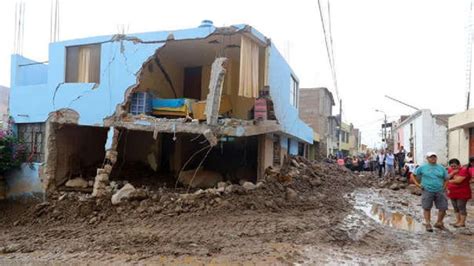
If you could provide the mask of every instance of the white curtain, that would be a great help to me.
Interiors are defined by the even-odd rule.
[[[246,36],[242,36],[241,42],[240,61],[240,70],[239,91],[238,95],[249,98],[258,98],[258,93],[259,64],[259,47],[256,43]]]
[[[100,45],[91,45],[89,46],[83,46],[79,47],[78,60],[78,82],[83,83],[99,83],[100,59]]]

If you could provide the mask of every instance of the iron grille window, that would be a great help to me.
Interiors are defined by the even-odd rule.
[[[18,124],[18,135],[19,139],[23,142],[26,147],[27,153],[27,157],[28,161],[33,162],[44,162],[44,150],[45,128],[45,123],[29,123],[27,124]]]

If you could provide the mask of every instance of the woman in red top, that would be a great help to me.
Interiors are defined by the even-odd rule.
[[[455,227],[465,227],[465,223],[467,216],[467,210],[466,208],[467,202],[472,196],[470,185],[470,181],[471,177],[470,173],[471,167],[474,167],[474,158],[470,158],[470,163],[465,167],[461,167],[460,163],[458,159],[451,159],[449,162],[450,167],[448,171],[450,178],[447,183],[448,198],[450,198],[452,203],[455,214],[457,219],[456,223],[452,224]]]

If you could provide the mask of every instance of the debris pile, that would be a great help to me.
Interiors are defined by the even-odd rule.
[[[135,188],[131,183],[122,183],[110,182],[111,191],[107,192],[112,196],[108,198],[97,198],[87,193],[75,192],[60,192],[51,196],[48,202],[43,202],[30,209],[24,217],[31,217],[30,222],[36,223],[73,222],[78,220],[92,224],[99,223],[107,220],[118,221],[126,217],[138,217],[142,219],[151,218],[157,215],[174,216],[186,213],[199,216],[214,213],[225,213],[246,210],[268,210],[274,212],[278,212],[302,206],[306,208],[326,208],[330,210],[350,208],[342,198],[345,194],[350,192],[357,187],[374,186],[374,179],[355,174],[344,167],[329,163],[309,160],[298,156],[285,159],[283,166],[279,169],[270,167],[266,169],[264,179],[256,183],[241,180],[239,184],[221,181],[211,188],[205,189],[187,188],[167,188],[163,187],[156,190],[151,190],[147,187]],[[20,223],[28,223],[29,219],[25,218]]]
[[[421,189],[416,186],[417,185],[411,184],[408,181],[402,177],[398,177],[394,178],[385,178],[380,181],[377,183],[377,187],[382,188],[384,188],[394,190],[408,189],[412,195],[421,195]]]

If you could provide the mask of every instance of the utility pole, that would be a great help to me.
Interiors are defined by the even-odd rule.
[[[338,144],[338,149],[339,153],[341,153],[341,149],[342,133],[342,99],[339,100],[340,105],[339,112],[339,127]]]
[[[388,146],[387,141],[387,116],[385,112],[384,115],[384,139],[386,146]]]
[[[470,3],[468,20],[468,24],[466,28],[467,33],[466,40],[467,41],[466,48],[466,68],[465,72],[466,80],[466,95],[467,101],[466,106],[466,110],[469,110],[470,104],[471,87],[472,67],[472,53],[473,31],[472,25],[473,5],[473,1],[471,0]]]
[[[384,142],[386,146],[388,146],[387,143],[387,115],[384,111],[377,109],[374,111],[379,112],[380,112],[384,114],[384,124],[382,126],[382,145]]]

